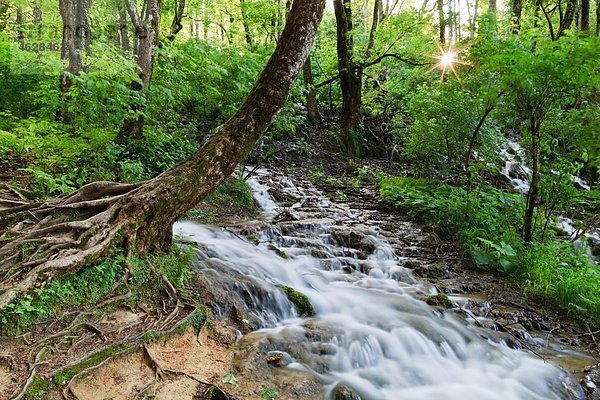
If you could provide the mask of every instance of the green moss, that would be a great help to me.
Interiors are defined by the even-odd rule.
[[[448,297],[447,295],[440,293],[433,295],[429,295],[426,300],[426,303],[433,306],[440,306],[446,308],[451,308],[454,306],[452,302]]]
[[[419,276],[434,279],[440,278],[444,274],[445,268],[442,264],[433,264],[428,266],[420,265],[416,266],[414,269],[415,274]]]
[[[131,344],[124,343],[119,345],[111,346],[101,350],[91,355],[77,364],[64,369],[54,376],[53,380],[55,384],[61,387],[68,383],[71,379],[74,376],[86,369],[99,364],[112,356],[126,351],[133,347]]]
[[[303,317],[311,317],[315,315],[314,309],[307,296],[297,291],[291,287],[287,286],[281,286],[281,288],[284,292],[288,298],[295,306],[298,313]]]
[[[36,375],[32,383],[25,394],[24,398],[27,400],[41,400],[46,398],[46,393],[54,387],[51,381],[43,379]]]

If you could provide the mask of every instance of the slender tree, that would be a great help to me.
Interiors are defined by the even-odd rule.
[[[320,116],[316,94],[314,87],[314,81],[312,71],[311,61],[311,57],[309,56],[306,61],[303,67],[303,76],[306,92],[306,98],[307,118],[308,122],[314,125],[320,121]]]
[[[339,77],[342,94],[342,107],[339,120],[342,128],[346,129],[356,127],[359,122],[361,102],[362,72],[362,66],[354,62],[353,57],[353,41],[352,34],[353,26],[350,0],[334,0],[333,4],[336,18],[337,29],[337,52]]]
[[[445,44],[446,40],[446,34],[445,36],[446,26],[446,21],[444,9],[444,4],[443,0],[437,0],[438,19],[439,21],[439,38],[441,45]]]
[[[295,80],[306,60],[325,6],[325,0],[295,0],[280,41],[253,88],[238,110],[209,140],[202,148],[181,163],[153,179],[140,184],[122,184],[107,182],[96,182],[83,187],[65,199],[39,203],[31,203],[23,201],[0,200],[0,271],[4,277],[0,284],[0,309],[4,308],[17,297],[54,278],[100,261],[116,246],[122,247],[127,254],[141,254],[171,247],[172,223],[211,192],[233,172],[237,164],[249,153],[283,107]],[[29,255],[17,250],[25,244],[34,250]]]
[[[136,72],[140,81],[133,81],[130,88],[134,91],[141,91],[149,86],[152,78],[154,62],[155,50],[158,44],[161,14],[162,10],[162,0],[145,0],[142,10],[143,20],[139,17],[137,7],[128,0],[124,0],[129,15],[135,30],[135,35],[137,46],[136,58],[137,68]],[[122,127],[120,133],[121,138],[133,136],[138,137],[142,135],[144,124],[144,115],[138,104],[132,106],[132,112],[133,116],[125,119]]]
[[[589,22],[590,14],[590,0],[581,0],[580,6],[579,25],[579,29],[583,32],[588,32],[590,27],[590,20]]]
[[[61,58],[67,61],[68,65],[66,71],[60,76],[61,101],[61,105],[56,116],[58,120],[68,124],[72,124],[73,118],[66,104],[66,98],[70,89],[73,84],[72,76],[78,75],[82,71],[83,67],[81,55],[83,50],[90,55],[90,47],[91,35],[88,18],[90,4],[89,0],[59,0],[59,11],[61,16],[63,28],[61,47]]]

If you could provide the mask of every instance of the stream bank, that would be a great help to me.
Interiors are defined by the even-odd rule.
[[[288,174],[259,170],[250,183],[264,214],[244,220],[221,218],[218,226],[203,226],[186,220],[175,225],[175,234],[197,246],[197,272],[186,293],[209,312],[207,323],[173,330],[165,335],[147,336],[80,372],[70,385],[68,395],[82,399],[177,398],[218,398],[253,399],[277,394],[276,398],[331,399],[445,398],[460,399],[476,394],[480,399],[515,398],[585,398],[586,393],[576,380],[584,375],[583,369],[596,361],[582,347],[586,342],[546,315],[536,312],[530,303],[523,304],[517,289],[493,275],[479,272],[450,245],[435,238],[379,200],[374,186],[345,190],[345,199],[339,195],[340,187],[324,187],[331,195],[317,190],[309,180],[307,167]],[[148,319],[145,314],[120,307],[102,321],[124,326]],[[301,311],[281,287],[292,287],[309,298],[317,316]],[[49,390],[42,398],[62,398],[60,390]],[[446,293],[451,303],[435,302],[438,293]],[[92,330],[90,342],[103,343],[103,338]],[[12,377],[0,374],[8,386],[12,384]],[[104,324],[95,325],[102,332],[110,331]],[[570,376],[552,365],[559,365],[574,376]],[[43,375],[52,375],[51,369],[42,369]]]

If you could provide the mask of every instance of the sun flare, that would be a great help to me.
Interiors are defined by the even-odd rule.
[[[453,50],[451,47],[445,50],[439,45],[438,45],[440,52],[439,54],[433,55],[431,57],[439,61],[429,70],[440,69],[441,71],[441,78],[443,81],[445,76],[449,69],[458,79],[458,75],[455,66],[457,64],[465,64],[458,57],[460,51]]]

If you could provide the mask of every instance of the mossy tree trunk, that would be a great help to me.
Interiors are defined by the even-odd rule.
[[[176,166],[153,179],[136,185],[101,182],[86,185],[69,197],[58,201],[34,204],[25,202],[0,199],[0,310],[17,297],[58,276],[101,261],[113,247],[120,246],[129,254],[141,254],[167,248],[170,243],[173,222],[210,193],[233,172],[236,166],[251,150],[271,124],[284,105],[293,84],[307,57],[324,9],[324,0],[295,0],[278,45],[248,96],[238,110],[206,144],[194,154]]]

